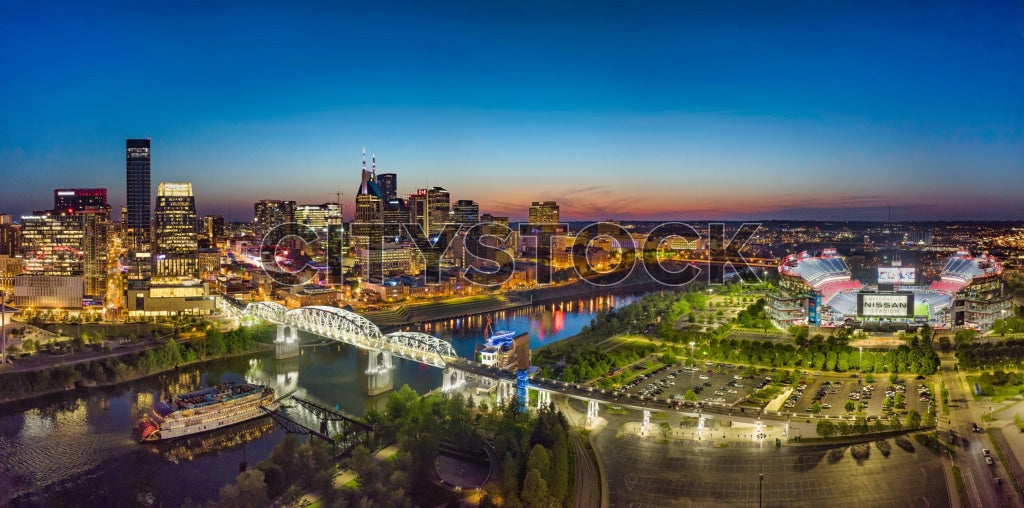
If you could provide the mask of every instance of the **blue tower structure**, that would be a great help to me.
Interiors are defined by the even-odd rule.
[[[526,411],[529,406],[528,405],[529,370],[516,370],[516,393],[519,404],[518,406],[520,411]]]

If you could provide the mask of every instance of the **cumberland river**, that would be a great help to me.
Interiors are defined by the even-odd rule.
[[[142,445],[135,442],[131,430],[156,399],[164,399],[203,384],[245,380],[272,385],[280,396],[289,393],[360,416],[370,407],[382,408],[388,395],[366,396],[366,353],[342,344],[304,347],[299,358],[277,362],[272,353],[217,361],[113,387],[65,394],[0,408],[0,505],[27,506],[151,506],[178,507],[188,497],[197,502],[213,498],[221,486],[233,481],[243,460],[251,466],[266,458],[272,448],[285,434],[267,417],[227,429],[169,443]],[[496,329],[529,332],[533,348],[576,334],[597,312],[629,303],[632,297],[606,296],[535,306],[417,325],[410,328],[450,340],[461,357],[471,358],[476,345],[483,342],[488,316]],[[407,384],[421,393],[440,386],[441,370],[396,358],[395,387]],[[293,404],[286,404],[286,413],[316,429],[318,424]]]

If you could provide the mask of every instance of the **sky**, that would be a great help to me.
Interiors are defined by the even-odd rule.
[[[152,183],[191,180],[200,214],[225,214],[229,220],[251,220],[256,199],[291,199],[303,204],[334,201],[339,191],[349,218],[360,179],[361,150],[376,154],[378,172],[397,172],[399,193],[408,194],[428,185],[448,188],[453,198],[477,200],[482,212],[524,219],[531,201],[556,199],[566,220],[826,219],[831,220],[886,220],[940,220],[1024,220],[1024,2],[715,2],[489,1],[280,3],[270,2],[44,2],[9,0],[0,3],[0,213],[18,215],[52,207],[52,190],[59,187],[107,187],[115,210],[125,203],[124,139],[152,137]]]

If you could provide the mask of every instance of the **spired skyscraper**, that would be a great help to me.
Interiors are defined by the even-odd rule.
[[[166,278],[193,279],[198,278],[198,246],[196,229],[197,219],[195,204],[191,183],[187,182],[182,183],[162,182],[158,187],[155,215],[156,249],[156,277]]]

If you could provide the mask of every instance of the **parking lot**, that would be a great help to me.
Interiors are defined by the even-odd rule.
[[[928,409],[930,401],[934,395],[927,381],[903,377],[900,381],[902,385],[893,385],[888,382],[888,378],[870,383],[866,383],[860,378],[829,376],[809,376],[801,379],[803,390],[796,389],[780,411],[797,414],[810,414],[812,405],[816,401],[821,404],[821,415],[841,415],[845,413],[845,405],[848,400],[853,400],[855,404],[861,402],[866,405],[865,414],[879,416],[884,414],[883,405],[887,392],[893,394],[902,393],[904,397],[904,408],[893,408],[894,412],[902,417],[911,410],[915,410],[924,415]],[[928,388],[925,392],[920,392],[919,387]],[[923,395],[927,400],[922,400]]]
[[[664,367],[648,375],[641,375],[618,390],[632,397],[682,401],[686,392],[692,388],[697,394],[698,401],[731,405],[742,401],[748,394],[762,386],[765,378],[772,373],[766,369],[746,377],[746,367],[721,363],[703,362],[694,366],[672,367]]]

